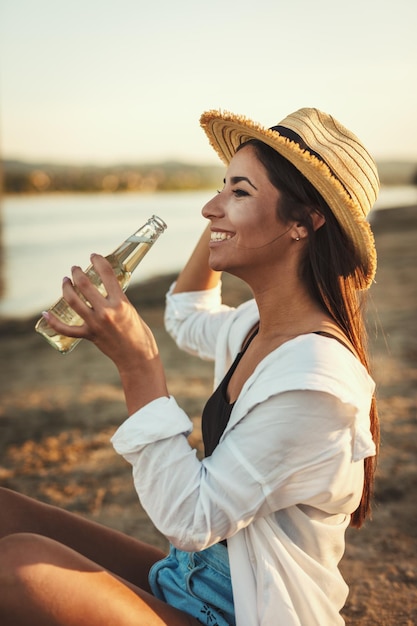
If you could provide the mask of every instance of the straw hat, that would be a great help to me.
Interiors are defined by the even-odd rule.
[[[376,254],[373,235],[366,219],[377,197],[379,186],[379,180],[375,162],[357,137],[331,116],[314,108],[303,108],[288,116],[276,126],[268,129],[244,117],[225,112],[212,110],[202,114],[200,122],[208,137],[211,144],[225,164],[229,163],[239,145],[251,139],[257,139],[269,145],[294,165],[311,183],[319,192],[328,204],[343,230],[353,243],[358,251],[362,264],[364,279],[358,281],[359,288],[369,287],[374,277],[376,269]]]

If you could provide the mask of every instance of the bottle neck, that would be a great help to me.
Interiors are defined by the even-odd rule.
[[[126,272],[132,273],[160,235],[166,229],[166,225],[158,216],[153,216],[137,231],[129,237],[113,252],[111,256],[116,259],[118,264],[123,266]]]
[[[157,216],[153,215],[150,219],[125,241],[141,243],[149,243],[153,244],[156,240],[164,231],[167,227],[166,223],[162,219]]]

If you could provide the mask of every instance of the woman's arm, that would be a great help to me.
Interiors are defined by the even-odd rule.
[[[301,502],[323,510],[351,513],[356,507],[362,491],[362,464],[352,464],[351,408],[330,394],[314,391],[293,391],[273,396],[255,406],[229,431],[211,456],[200,462],[184,435],[190,427],[185,415],[173,399],[160,399],[126,421],[113,436],[112,442],[117,452],[132,464],[135,487],[142,504],[157,527],[174,545],[185,550],[202,550],[247,526],[255,519]],[[169,494],[169,498],[155,498],[156,493]]]
[[[211,269],[208,262],[209,256],[210,225],[208,225],[202,235],[190,258],[179,275],[172,293],[178,293],[211,289],[217,286],[220,280],[221,273]]]
[[[79,326],[69,326],[50,313],[43,314],[52,328],[57,332],[67,336],[87,339],[96,345],[101,352],[110,358],[118,369],[125,395],[128,413],[132,414],[155,399],[168,396],[163,365],[161,361],[157,344],[151,331],[122,291],[112,268],[108,261],[100,255],[92,255],[91,260],[96,271],[102,280],[108,296],[103,296],[79,267],[72,267],[72,280],[66,277],[63,282],[63,296],[68,303],[83,319],[83,324]]]

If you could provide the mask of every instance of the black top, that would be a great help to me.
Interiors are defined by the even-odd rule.
[[[204,408],[202,415],[202,433],[205,455],[205,457],[210,456],[216,447],[228,423],[234,404],[227,401],[227,390],[229,382],[236,368],[251,342],[258,332],[257,328],[249,338],[246,343],[238,354],[222,381],[208,400]]]

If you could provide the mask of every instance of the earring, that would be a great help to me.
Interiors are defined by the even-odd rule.
[[[300,241],[300,237],[298,235],[295,239],[295,241]]]

